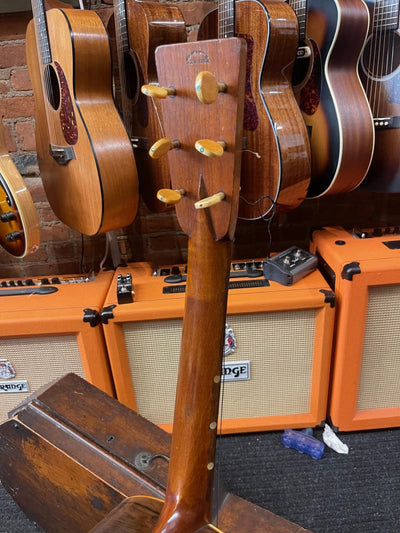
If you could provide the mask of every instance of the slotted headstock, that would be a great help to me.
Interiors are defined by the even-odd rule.
[[[173,197],[179,223],[185,233],[191,236],[197,209],[206,209],[215,239],[233,238],[236,224],[239,195],[245,76],[246,42],[237,38],[225,39],[161,46],[155,51],[159,85],[169,90],[161,95],[165,135],[165,139],[155,146],[153,156],[157,157],[159,153],[169,158],[172,189],[180,192]],[[152,97],[157,97],[148,86],[144,91]]]

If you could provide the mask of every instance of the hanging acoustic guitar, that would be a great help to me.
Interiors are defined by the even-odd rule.
[[[351,191],[361,184],[365,177],[371,162],[374,146],[374,129],[369,103],[358,75],[358,60],[367,36],[369,20],[368,11],[363,0],[288,0],[299,20],[299,52],[293,74],[293,84],[305,122],[309,131],[311,147],[311,180],[307,197],[312,198]]]
[[[46,194],[53,210],[62,222],[83,234],[91,235],[109,231],[129,225],[135,217],[138,203],[138,185],[136,167],[131,143],[112,98],[110,45],[103,23],[98,15],[92,11],[69,9],[51,9],[45,12],[43,0],[32,0],[33,20],[28,25],[26,37],[27,62],[35,99],[36,143],[40,171]]]
[[[157,200],[156,193],[161,188],[170,187],[170,172],[167,158],[155,159],[149,158],[148,151],[151,145],[164,135],[161,105],[159,99],[149,99],[139,90],[143,84],[158,84],[154,53],[157,46],[186,41],[186,31],[184,19],[177,5],[154,2],[141,2],[134,0],[114,0],[114,14],[116,43],[119,71],[122,117],[134,147],[141,195],[149,209],[154,212],[164,211],[169,206]]]
[[[239,218],[251,220],[261,218],[276,211],[287,211],[298,206],[306,196],[310,179],[310,150],[308,134],[292,88],[292,74],[298,43],[298,26],[296,16],[286,3],[266,0],[218,0],[218,7],[206,15],[199,28],[198,40],[236,36],[244,39],[247,45],[246,88],[244,115]]]
[[[7,252],[16,257],[21,258],[32,252],[36,251],[40,243],[40,232],[38,215],[31,196],[20,173],[14,163],[7,150],[6,145],[4,126],[2,120],[0,120],[0,244]]]
[[[400,192],[400,154],[398,148],[400,144],[400,6],[399,0],[365,0],[371,14],[370,32],[360,60],[359,73],[369,101],[374,119],[375,131],[375,148],[372,163],[366,178],[362,184],[363,188],[380,192]]]

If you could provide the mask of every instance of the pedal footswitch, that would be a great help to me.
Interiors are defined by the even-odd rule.
[[[315,270],[317,267],[318,261],[316,256],[309,252],[295,246],[292,246],[286,250],[272,257],[264,262],[263,270],[265,278],[271,281],[275,281],[283,285],[291,285]]]

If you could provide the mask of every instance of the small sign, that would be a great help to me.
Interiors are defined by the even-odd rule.
[[[237,361],[235,362],[224,362],[222,366],[222,377],[223,381],[228,382],[237,381],[250,380],[250,361]]]
[[[0,381],[0,393],[24,393],[29,392],[29,386],[27,381],[25,380],[21,380],[17,381]]]

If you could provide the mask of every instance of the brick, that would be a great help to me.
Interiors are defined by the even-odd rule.
[[[32,18],[32,11],[27,11],[25,12],[21,12],[4,14],[0,14],[0,41],[7,41],[21,39],[25,39],[26,29],[28,23]]]
[[[5,80],[1,80],[0,83],[0,95],[4,95],[9,93],[10,91],[10,87],[9,82]]]
[[[17,44],[6,44],[1,47],[0,60],[0,68],[6,68],[26,65],[25,43],[19,43]]]
[[[26,179],[25,177],[25,182],[32,197],[33,203],[43,202],[47,202],[47,197],[44,191],[42,180],[39,178],[32,178]],[[41,210],[43,211],[46,209],[41,206]],[[48,208],[52,213],[52,211],[49,205]],[[44,222],[48,222],[48,220],[44,220],[41,218]],[[54,212],[53,215],[54,218]]]
[[[0,256],[1,275],[1,279],[7,279],[11,278],[12,279],[22,277],[24,277],[23,265],[18,263],[18,264],[4,266],[2,263],[1,257]]]
[[[15,131],[17,135],[17,139],[21,150],[28,151],[34,151],[36,147],[35,138],[35,131],[33,122],[28,122],[17,122],[15,125]]]
[[[63,241],[69,241],[70,236],[70,232],[68,227],[61,223],[58,224],[50,225],[42,227],[41,232],[43,241],[46,242]],[[68,242],[69,246],[70,242]]]
[[[12,69],[11,74],[10,80],[12,88],[16,91],[27,91],[32,90],[32,87],[29,75],[28,68],[23,68],[21,69]]]
[[[14,152],[17,150],[17,146],[14,138],[12,134],[12,126],[9,124],[4,124],[5,135],[6,143],[7,150],[10,152]]]
[[[178,6],[180,9],[184,18],[186,25],[191,26],[200,23],[203,19],[206,14],[212,9],[216,8],[216,4],[212,1],[205,1],[201,2],[181,2]]]
[[[17,96],[15,97],[6,97],[0,99],[0,114],[6,118],[15,118],[26,117],[26,118],[34,116],[34,100],[33,96]]]
[[[44,223],[46,223],[57,222],[58,220],[56,216],[50,206],[38,206],[36,207],[39,219],[40,220]],[[35,196],[35,194],[33,194],[33,199]],[[32,195],[32,190],[31,193]],[[45,198],[46,200],[46,195]]]
[[[73,259],[77,256],[77,252],[76,243],[70,242],[64,242],[60,243],[54,242],[48,251],[49,259],[51,261],[59,263],[63,263],[65,259],[69,260]]]

